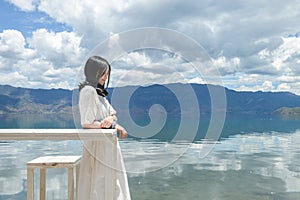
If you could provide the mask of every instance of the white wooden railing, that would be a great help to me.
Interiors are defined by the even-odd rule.
[[[99,141],[99,140],[104,141],[111,141],[107,143],[111,148],[107,148],[110,149],[107,153],[111,154],[111,156],[104,156],[111,158],[109,162],[112,167],[107,170],[110,170],[106,172],[107,176],[105,179],[105,199],[116,199],[116,181],[111,181],[116,179],[116,173],[113,166],[116,166],[117,158],[117,130],[115,129],[0,129],[0,141],[15,140],[82,140],[84,141],[88,140]],[[32,196],[27,194],[27,199],[29,195],[31,200]]]
[[[105,138],[109,138],[116,139],[116,135],[117,133],[116,129],[0,129],[0,141],[3,140],[102,140]]]

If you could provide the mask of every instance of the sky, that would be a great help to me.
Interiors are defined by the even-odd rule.
[[[211,65],[205,68],[217,68],[220,85],[239,91],[287,91],[300,95],[300,2],[296,0],[254,0],[250,1],[240,0],[215,1],[209,0],[126,0],[104,0],[100,1],[84,0],[0,0],[0,84],[6,84],[19,87],[34,88],[59,88],[72,89],[81,81],[82,69],[86,60],[97,46],[126,32],[149,27],[162,28],[182,34],[202,47],[211,59]],[[158,49],[137,49],[123,53],[111,61],[112,71],[110,86],[163,84],[176,82],[203,83],[215,84],[202,73],[196,70],[197,66],[193,66],[180,55],[175,52]],[[128,42],[136,42],[133,36]]]

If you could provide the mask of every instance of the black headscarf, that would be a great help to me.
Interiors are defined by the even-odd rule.
[[[99,80],[104,74],[108,67],[109,71],[109,74],[106,87],[108,86],[110,77],[110,73],[111,69],[109,64],[108,61],[103,58],[99,56],[91,56],[87,61],[84,68],[84,72],[86,79],[84,82],[79,84],[79,90],[81,90],[84,86],[89,85],[97,89],[97,88],[104,89],[104,85],[100,85],[98,82]]]

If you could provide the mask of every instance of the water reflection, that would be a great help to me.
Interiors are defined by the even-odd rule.
[[[129,182],[132,199],[144,200],[149,199],[179,200],[186,199],[213,199],[228,200],[253,199],[258,200],[279,199],[283,200],[300,199],[300,129],[293,132],[281,132],[269,131],[258,133],[232,135],[215,142],[200,140],[191,144],[162,142],[158,140],[145,140],[141,141],[130,139],[120,142],[125,163],[129,178]],[[12,142],[0,141],[0,199],[26,199],[26,163],[30,160],[42,155],[80,155],[82,148],[81,141],[16,141]],[[67,171],[63,169],[49,169],[47,175],[47,199],[67,199]],[[214,145],[213,149],[207,156],[203,156],[203,151],[208,145]],[[38,171],[35,175],[35,189],[38,197]]]
[[[0,199],[26,199],[26,184],[27,174],[26,163],[35,158],[42,155],[62,155],[66,154],[69,155],[81,155],[81,142],[77,141],[18,141],[10,142],[0,141]],[[65,169],[51,169],[47,171],[47,199],[67,199],[67,195],[65,191],[67,191],[67,174]],[[39,171],[35,169],[35,196],[38,196],[39,184]]]
[[[260,133],[270,132],[274,132],[291,133],[295,131],[300,128],[300,120],[295,119],[291,119],[283,120],[277,117],[270,115],[260,115],[232,114],[228,114],[226,117],[225,123],[220,136],[220,139],[229,137],[236,134],[246,134],[255,132]],[[178,127],[181,122],[181,118],[169,117],[162,130],[157,133],[154,133],[147,129],[143,130],[145,133],[139,135],[153,135],[150,139],[156,139],[160,141],[164,141],[168,142],[173,141],[174,138],[179,135],[181,136],[181,140],[191,141],[195,142],[206,138],[209,125],[211,120],[209,115],[201,115],[200,121],[198,123],[198,131],[194,138],[195,133],[183,132],[185,133],[179,132]],[[135,123],[141,126],[145,126],[149,123],[149,119],[145,116],[144,116],[135,121]],[[124,118],[121,113],[120,117],[121,123],[125,127],[131,127],[131,120]],[[193,118],[189,118],[188,122],[192,128],[194,123],[197,123]],[[134,133],[137,137],[140,133]],[[184,117],[190,117],[188,116],[181,116]],[[189,124],[185,125],[189,127]]]
[[[150,172],[155,168],[178,151],[180,144],[169,144],[164,142],[150,141],[122,141],[121,145],[127,169],[131,171],[143,169],[145,173],[129,173],[130,188],[133,199],[147,199],[151,196],[154,199],[197,199],[242,199],[298,199],[300,195],[300,153],[298,147],[300,143],[300,130],[290,134],[268,133],[258,134],[236,135],[218,142],[208,156],[201,158],[199,154],[205,145],[203,141],[192,144],[180,158],[165,168]],[[0,149],[0,199],[24,199],[26,195],[26,162],[40,155],[72,154],[76,155],[81,154],[81,143],[74,141],[69,142],[63,141],[52,142],[48,141],[19,141],[17,142],[0,142]],[[62,169],[49,169],[47,176],[47,198],[52,199],[67,199],[67,172]],[[160,152],[160,148],[167,146],[171,147],[165,152]],[[35,182],[38,183],[38,172],[36,172]],[[36,192],[39,186],[36,184]]]
[[[166,199],[218,199],[226,200],[239,199],[300,199],[300,164],[298,147],[300,144],[300,130],[290,134],[272,133],[236,135],[216,143],[215,147],[209,155],[204,158],[198,155],[204,147],[203,142],[194,143],[181,158],[171,165],[158,171],[147,173],[143,175],[130,174],[130,182],[131,188],[134,188],[133,199],[146,199],[151,196],[154,200],[163,197]],[[132,167],[130,159],[126,160],[126,152],[124,152],[126,162],[128,168]],[[153,168],[156,163],[149,162],[144,168]],[[156,162],[164,161],[168,154],[164,157],[157,157]],[[136,149],[141,149],[139,145]],[[135,166],[139,163],[135,161]],[[124,151],[128,149],[124,147]]]
[[[7,115],[0,115],[0,128],[24,128],[22,129],[31,128],[75,128],[73,118],[73,116],[69,114],[20,114],[22,115],[16,114],[9,114]]]

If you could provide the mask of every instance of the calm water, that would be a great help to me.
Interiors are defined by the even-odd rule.
[[[282,120],[263,117],[245,117],[233,116],[227,119],[221,139],[216,142],[202,140],[201,134],[205,128],[207,121],[200,122],[202,128],[197,135],[197,140],[192,143],[171,143],[160,136],[164,131],[175,132],[169,126],[152,139],[142,140],[131,138],[120,142],[128,174],[131,195],[134,200],[158,199],[169,200],[195,199],[212,200],[270,200],[300,200],[300,121],[294,120]],[[26,199],[26,162],[41,155],[52,155],[59,154],[76,155],[81,154],[82,145],[80,141],[0,141],[0,199]],[[73,122],[68,117],[30,116],[25,117],[19,116],[1,116],[1,128],[71,128]],[[49,169],[47,173],[47,199],[67,199],[67,172],[63,169]],[[38,172],[36,172],[36,184],[38,182]],[[35,189],[38,190],[39,185],[35,184]]]

